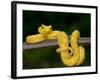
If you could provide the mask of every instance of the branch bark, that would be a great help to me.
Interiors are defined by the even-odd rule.
[[[38,43],[30,44],[24,42],[23,45],[23,50],[31,49],[40,48],[52,46],[57,46],[58,44],[56,39],[52,40],[46,40]],[[81,37],[79,40],[79,44],[81,44],[83,46],[89,46],[91,41],[90,42],[90,38],[88,37]]]

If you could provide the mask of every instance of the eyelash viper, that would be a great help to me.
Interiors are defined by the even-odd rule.
[[[57,39],[59,47],[56,51],[58,53],[60,53],[61,59],[64,65],[65,64],[67,66],[77,66],[83,63],[85,59],[85,50],[83,46],[79,46],[78,44],[78,40],[80,37],[80,32],[77,30],[73,31],[70,37],[70,41],[68,38],[68,37],[67,33],[63,32],[64,31],[52,30],[52,26],[51,25],[47,26],[46,26],[42,24],[38,29],[39,34],[31,35],[27,36],[26,39],[26,43],[37,43],[43,41],[47,39]],[[70,47],[69,45],[70,43]]]

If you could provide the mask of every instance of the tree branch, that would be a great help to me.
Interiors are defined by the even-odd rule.
[[[45,47],[53,46],[57,46],[58,44],[56,39],[52,40],[46,40],[38,43],[30,44],[24,42],[23,45],[23,50],[30,49],[40,48]],[[90,42],[90,38],[88,37],[83,37],[79,39],[79,44],[81,44],[83,46],[89,46]]]
[[[58,44],[56,39],[52,40],[46,40],[38,43],[30,44],[24,42],[23,45],[23,50],[29,49],[40,48],[52,46],[57,46]],[[90,44],[90,38],[88,37],[81,37],[79,40],[79,44],[81,44],[83,46],[89,46]]]

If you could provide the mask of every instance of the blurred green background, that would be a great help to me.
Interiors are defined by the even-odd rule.
[[[81,37],[90,37],[91,31],[90,32],[91,24],[90,26],[91,22],[90,23],[91,19],[91,15],[90,14],[76,13],[68,13],[62,12],[64,13],[56,12],[51,12],[35,11],[29,11],[23,10],[23,42],[25,42],[26,36],[34,34],[35,34],[39,33],[37,31],[38,27],[42,24],[48,25],[52,25],[54,30],[59,30],[64,31],[68,34],[71,35],[72,32],[76,29],[80,31],[81,35]],[[53,46],[51,47],[41,48],[28,50],[24,50],[23,53],[23,69],[29,69],[46,68],[62,67],[66,67],[62,62],[60,58],[60,56],[57,52],[56,54],[56,48],[59,46]],[[86,51],[86,56],[85,56],[86,58],[83,64],[79,66],[89,66],[91,65],[90,60],[90,50],[91,52],[90,48],[90,44],[89,46],[85,47]]]

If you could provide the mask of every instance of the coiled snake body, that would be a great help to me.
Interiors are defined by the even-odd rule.
[[[56,51],[58,53],[60,53],[61,59],[64,65],[65,64],[67,66],[77,66],[83,63],[83,62],[85,58],[85,50],[83,46],[79,46],[78,44],[78,40],[80,36],[80,34],[78,30],[75,30],[70,37],[70,41],[68,38],[68,36],[65,32],[56,30],[53,31],[52,28],[51,24],[50,26],[46,26],[42,24],[38,29],[39,34],[27,36],[26,38],[26,42],[29,43],[35,43],[46,40],[47,39],[57,39],[59,47]],[[69,45],[70,43],[70,47]]]

